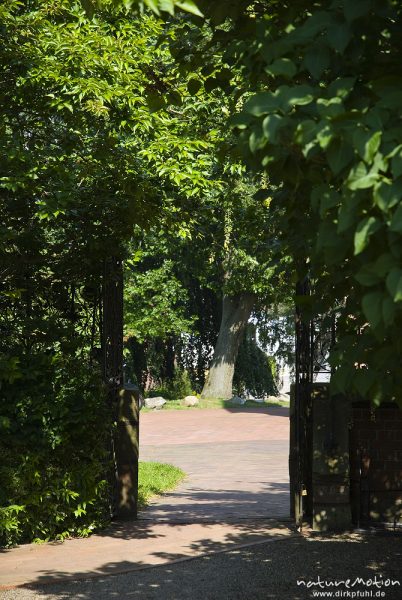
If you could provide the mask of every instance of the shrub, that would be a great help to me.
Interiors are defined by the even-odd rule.
[[[249,329],[240,346],[236,363],[233,381],[233,389],[235,394],[242,394],[248,392],[257,397],[268,395],[275,395],[277,391],[275,380],[275,375],[276,367],[274,359],[266,354],[258,345],[253,334],[253,331]]]
[[[81,360],[41,354],[30,358],[29,364],[21,365],[23,377],[11,383],[3,383],[0,426],[1,431],[0,444],[0,544],[4,546],[20,543],[64,537],[71,535],[86,535],[108,519],[108,486],[106,478],[108,467],[108,456],[107,451],[111,420],[107,409],[105,393],[100,383],[99,373],[85,365]]]

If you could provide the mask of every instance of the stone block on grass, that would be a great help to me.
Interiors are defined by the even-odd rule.
[[[152,398],[146,398],[145,401],[145,407],[148,408],[156,409],[160,409],[166,404],[166,400],[162,397],[156,397]]]
[[[184,406],[191,407],[197,406],[199,403],[198,397],[190,395],[188,396],[187,396],[183,399],[182,403]]]
[[[246,399],[238,396],[234,396],[230,399],[230,403],[238,405],[243,405],[246,403]]]

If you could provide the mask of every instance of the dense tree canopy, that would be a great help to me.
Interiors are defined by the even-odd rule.
[[[401,6],[395,2],[338,1],[316,4],[313,10],[303,2],[292,3],[292,7],[267,3],[269,18],[264,20],[257,17],[254,39],[243,52],[242,63],[253,67],[252,77],[259,77],[262,84],[261,91],[247,100],[232,123],[240,129],[244,152],[251,155],[252,164],[262,166],[280,189],[281,202],[286,208],[286,235],[297,261],[300,278],[309,273],[314,283],[313,310],[322,312],[332,308],[338,312],[338,342],[332,354],[332,363],[336,370],[332,381],[334,390],[362,395],[378,402],[382,399],[401,398],[400,360],[401,352],[400,339],[397,333],[401,316],[400,292],[401,278],[400,175],[401,81],[399,73],[401,54]]]
[[[152,15],[135,22],[122,11],[105,9],[89,20],[78,2],[25,2],[9,0],[0,6],[0,104],[2,117],[0,136],[2,159],[0,171],[1,226],[0,401],[1,454],[0,535],[7,543],[76,532],[87,533],[107,516],[107,441],[113,421],[101,383],[99,357],[101,314],[100,298],[104,260],[110,256],[124,257],[134,224],[144,228],[163,213],[177,231],[184,229],[194,197],[208,184],[208,139],[193,135],[175,107],[169,112],[154,112],[161,88],[170,102],[181,103],[181,91],[188,95],[186,81],[178,82],[178,70],[162,60],[163,50],[153,48],[162,26]]]
[[[104,262],[108,257],[127,258],[127,335],[141,343],[150,335],[168,342],[184,330],[191,352],[204,353],[200,362],[188,359],[199,382],[219,318],[216,299],[246,299],[262,323],[267,306],[280,302],[291,284],[309,277],[313,294],[302,302],[304,317],[330,312],[337,315],[337,342],[332,352],[333,391],[366,397],[376,402],[401,397],[402,250],[401,43],[402,8],[397,0],[334,0],[330,2],[226,1],[155,0],[131,1],[5,0],[0,7],[0,147],[1,281],[0,344],[0,535],[5,543],[89,532],[107,517],[107,440],[114,422],[100,379],[99,349],[102,318],[100,300]]]
[[[338,317],[338,340],[330,358],[335,371],[332,381],[333,390],[370,397],[374,402],[401,397],[400,355],[402,350],[398,333],[401,316],[401,173],[400,138],[401,116],[401,81],[399,71],[401,56],[401,6],[397,1],[345,0],[311,3],[300,0],[291,3],[272,1],[210,3],[200,0],[198,5],[206,18],[196,28],[183,19],[183,37],[177,58],[197,73],[206,86],[220,86],[237,99],[238,107],[230,122],[238,132],[241,152],[253,171],[265,172],[276,189],[274,199],[284,208],[283,237],[294,257],[299,279],[309,276],[315,289],[308,306],[304,305],[305,316],[334,310]],[[223,65],[230,69],[225,78],[219,75]],[[242,76],[233,81],[232,76],[240,72]]]

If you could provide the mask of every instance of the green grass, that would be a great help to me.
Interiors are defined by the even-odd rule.
[[[140,509],[145,507],[153,497],[174,489],[185,477],[186,475],[181,469],[172,465],[155,462],[139,462],[139,478],[138,501],[138,506]]]
[[[199,399],[199,404],[194,407],[188,407],[183,405],[181,400],[167,400],[167,401],[162,410],[190,410],[209,409],[222,408],[231,409],[235,408],[241,410],[252,408],[264,408],[276,406],[285,407],[289,406],[288,402],[280,400],[270,400],[260,403],[249,400],[243,405],[234,404],[229,401],[231,400],[215,399]],[[156,409],[149,409],[144,407],[141,412],[150,412]]]

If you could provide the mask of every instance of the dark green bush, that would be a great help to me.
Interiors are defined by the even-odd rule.
[[[184,397],[193,393],[192,387],[189,375],[186,370],[177,368],[175,371],[174,376],[172,380],[168,382],[167,386],[168,399],[180,399]]]
[[[258,345],[256,341],[254,328],[249,327],[243,340],[240,346],[236,363],[233,384],[234,393],[241,394],[248,392],[257,397],[262,397],[266,395],[275,395],[277,391],[275,380],[276,365],[274,359],[266,354]]]
[[[0,393],[0,482],[0,544],[6,546],[17,543],[66,537],[70,535],[86,535],[108,519],[108,487],[106,477],[108,466],[107,450],[111,419],[108,413],[104,390],[100,384],[100,374],[77,358],[38,354],[20,362],[20,376],[13,381],[4,381]]]
[[[187,371],[183,369],[177,368],[172,379],[171,380],[167,380],[161,385],[149,391],[148,396],[153,397],[161,396],[168,400],[174,400],[183,398],[194,393],[189,375]]]

